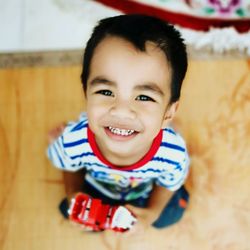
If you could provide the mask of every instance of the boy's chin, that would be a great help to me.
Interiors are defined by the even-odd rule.
[[[106,144],[106,150],[112,154],[115,155],[123,157],[126,157],[134,154],[135,150],[134,149],[138,147],[131,141],[130,142],[128,141],[120,142],[122,141],[108,141]]]
[[[113,145],[110,147],[108,147],[108,152],[109,150],[110,154],[114,155],[114,156],[123,158],[130,157],[133,155],[134,155],[134,151],[130,149],[132,148],[131,147],[127,149],[127,148],[120,146],[121,147]]]

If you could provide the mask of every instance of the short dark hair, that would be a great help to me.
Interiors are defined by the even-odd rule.
[[[86,94],[87,86],[87,82],[90,72],[91,61],[96,47],[105,38],[109,36],[118,37],[125,39],[134,45],[137,50],[146,51],[145,45],[147,41],[152,42],[164,52],[167,60],[171,67],[171,83],[170,90],[171,92],[170,103],[178,101],[180,97],[181,88],[187,69],[187,58],[186,47],[180,34],[173,26],[158,18],[145,15],[133,14],[135,15],[123,15],[102,19],[94,29],[92,35],[88,41],[85,49],[83,61],[83,67],[81,75],[81,79],[84,91]]]

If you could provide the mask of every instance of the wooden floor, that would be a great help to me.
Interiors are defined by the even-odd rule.
[[[75,119],[80,111],[85,108],[79,79],[80,67],[3,69],[0,72],[0,250],[47,250],[51,249],[56,250],[140,250],[250,250],[250,244],[250,101],[250,62],[245,60],[232,61],[191,61],[184,87],[181,104],[176,121],[176,125],[187,140],[192,160],[192,168],[187,185],[191,193],[191,202],[183,220],[178,224],[167,229],[161,230],[149,229],[144,232],[126,236],[108,232],[95,234],[81,232],[62,218],[57,210],[58,201],[63,197],[62,177],[60,171],[51,166],[45,155],[47,131],[60,122]]]

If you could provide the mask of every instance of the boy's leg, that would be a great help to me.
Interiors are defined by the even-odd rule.
[[[166,205],[159,217],[152,225],[156,228],[162,228],[167,227],[178,222],[182,217],[184,213],[187,206],[189,200],[189,196],[188,192],[183,185],[180,189],[175,192],[170,200]]]
[[[67,197],[65,197],[59,204],[58,208],[60,212],[65,219],[68,219],[69,215],[68,213],[69,205]]]

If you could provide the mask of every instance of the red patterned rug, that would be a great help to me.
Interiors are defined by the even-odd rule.
[[[183,27],[201,31],[208,31],[210,27],[235,27],[236,30],[240,32],[247,32],[250,28],[250,16],[248,16],[250,12],[250,0],[248,6],[238,4],[243,1],[227,1],[228,5],[224,4],[224,8],[222,3],[226,1],[208,1],[207,6],[204,2],[203,6],[201,1],[190,1],[192,0],[181,1],[177,4],[171,3],[171,1],[160,1],[124,0],[96,0],[99,2],[128,14],[138,13],[142,13],[157,16],[172,23]]]
[[[197,49],[204,48],[209,48],[216,52],[222,53],[231,50],[237,50],[250,56],[250,0],[167,0],[94,0],[97,2],[127,14],[146,14],[159,17],[175,25],[181,32],[187,43]]]

